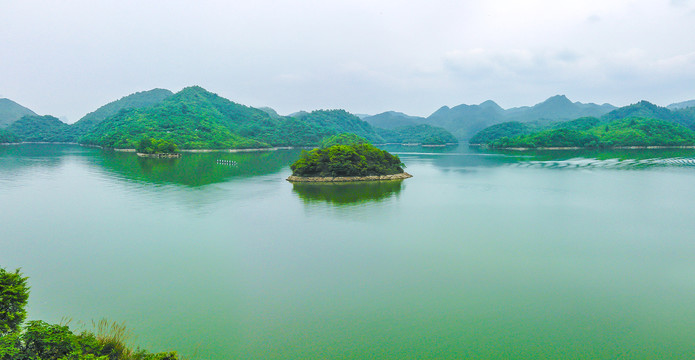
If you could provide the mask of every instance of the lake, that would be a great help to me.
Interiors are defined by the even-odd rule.
[[[134,155],[69,145],[0,146],[0,267],[19,268],[30,278],[29,318],[57,322],[69,317],[73,329],[103,318],[126,323],[136,337],[135,343],[151,351],[175,350],[192,359],[507,359],[511,358],[616,359],[695,358],[695,150],[656,150],[525,152],[490,152],[466,148],[383,147],[400,156],[413,178],[398,182],[333,185],[294,185],[284,180],[300,151],[184,154],[180,159],[141,159]]]

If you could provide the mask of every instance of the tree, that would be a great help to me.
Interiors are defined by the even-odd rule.
[[[27,277],[23,277],[19,269],[16,269],[15,272],[7,272],[4,268],[0,268],[0,337],[18,330],[19,326],[26,318],[26,312],[25,308],[29,294],[29,287],[27,284]]]

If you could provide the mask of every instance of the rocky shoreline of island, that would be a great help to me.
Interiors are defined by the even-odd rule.
[[[380,181],[401,180],[413,177],[409,174],[403,171],[403,173],[387,175],[359,176],[350,176],[328,177],[314,177],[294,176],[289,176],[286,180],[290,182],[307,182],[311,183],[324,182],[346,182],[369,181]]]

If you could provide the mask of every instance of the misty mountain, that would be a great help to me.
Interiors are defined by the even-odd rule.
[[[441,127],[451,132],[459,139],[468,139],[473,135],[482,129],[490,125],[506,121],[505,114],[505,110],[503,109],[493,101],[489,100],[477,105],[459,105],[452,108],[445,106],[439,109],[424,120],[424,123]]]
[[[388,111],[376,115],[364,117],[361,119],[369,123],[373,126],[385,129],[392,129],[405,126],[411,126],[421,124],[425,121],[424,117],[410,116],[400,112],[392,111]]]
[[[666,107],[670,110],[677,110],[691,107],[695,107],[695,100],[691,100],[687,101],[676,103],[671,104]]]
[[[22,117],[26,115],[37,115],[36,113],[29,109],[9,99],[4,98],[0,98],[0,128],[4,127],[18,120]]]
[[[558,95],[549,98],[543,102],[532,106],[518,107],[505,110],[493,101],[489,100],[477,105],[461,105],[451,108],[444,106],[425,119],[424,123],[442,127],[450,131],[460,139],[468,140],[481,130],[495,124],[506,122],[545,124],[589,116],[599,117],[616,108],[609,104],[598,105],[591,103],[586,104],[578,102],[571,102],[565,95]]]
[[[263,111],[267,113],[271,118],[278,119],[282,117],[273,109],[269,107],[259,107],[258,109]]]

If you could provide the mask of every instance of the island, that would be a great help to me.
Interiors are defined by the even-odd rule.
[[[298,160],[290,166],[293,172],[287,180],[291,182],[341,182],[364,181],[399,180],[413,177],[402,169],[404,165],[398,157],[367,143],[355,143],[346,145],[338,144],[323,148],[319,148],[308,151],[303,151]]]

